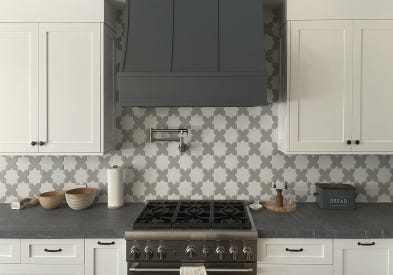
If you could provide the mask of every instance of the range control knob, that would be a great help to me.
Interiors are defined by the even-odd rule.
[[[224,259],[225,255],[225,251],[224,247],[220,246],[217,246],[216,250],[216,254],[219,260],[222,261]]]
[[[205,246],[204,248],[203,246],[202,253],[205,259],[206,258],[207,258],[209,254],[209,248]]]
[[[245,246],[243,249],[243,253],[246,258],[247,261],[251,261],[251,256],[252,258],[253,253],[252,249],[249,247]]]
[[[229,250],[229,254],[231,255],[233,261],[237,261],[239,253],[239,249],[235,246],[231,246]]]
[[[167,254],[167,252],[164,246],[160,245],[157,249],[157,255],[159,256],[159,260],[162,260],[160,261],[164,260]]]
[[[185,250],[186,255],[187,255],[190,260],[194,257],[196,256],[196,251],[194,246],[192,245],[188,245]]]
[[[144,248],[144,252],[145,260],[147,260],[147,261],[151,259],[154,255],[153,249],[149,246],[147,246]]]
[[[130,253],[131,258],[133,261],[138,259],[140,255],[140,251],[138,247],[134,246],[132,246],[129,253]]]

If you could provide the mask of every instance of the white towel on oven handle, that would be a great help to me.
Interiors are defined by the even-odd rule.
[[[207,275],[207,274],[206,270],[204,266],[183,266],[181,267],[180,268],[180,275]]]

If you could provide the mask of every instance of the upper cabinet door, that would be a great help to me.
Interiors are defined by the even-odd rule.
[[[362,20],[360,21],[355,21],[354,36],[354,99],[353,122],[353,134],[352,139],[360,143],[353,146],[353,151],[363,152],[367,151],[374,152],[393,152],[393,123],[391,123],[393,116],[393,20],[380,20],[376,21],[368,20]]]
[[[49,23],[47,24],[39,24],[39,47],[40,59],[39,82],[39,140],[45,143],[39,147],[40,152],[61,153],[79,153],[100,152],[100,106],[101,100],[100,83],[100,62],[101,58],[100,47],[100,23]]]
[[[0,153],[25,153],[38,152],[38,147],[30,144],[38,141],[38,35],[38,24],[22,23],[0,23]]]
[[[290,103],[290,150],[294,152],[344,152],[351,151],[351,145],[346,144],[351,138],[352,94],[352,45],[353,21],[332,21],[297,21],[291,22],[290,50],[290,94],[289,99]]]

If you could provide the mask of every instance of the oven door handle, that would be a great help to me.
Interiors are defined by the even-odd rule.
[[[129,271],[134,272],[180,272],[180,268],[129,268]],[[206,272],[240,272],[247,273],[255,271],[252,269],[254,268],[206,268]]]

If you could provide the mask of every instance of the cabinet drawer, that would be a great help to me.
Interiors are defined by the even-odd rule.
[[[332,256],[333,251],[332,247],[333,241],[326,239],[258,239],[258,261],[262,263],[300,264],[332,264]]]
[[[333,265],[293,265],[271,264],[258,264],[257,268],[258,272],[257,274],[270,275],[286,275],[290,274],[311,275],[333,275]]]
[[[84,265],[53,265],[31,264],[5,264],[0,266],[0,275],[84,275]]]
[[[34,240],[21,240],[21,263],[56,264],[84,264],[84,239],[77,240],[63,239],[38,239]]]
[[[16,239],[0,239],[0,263],[20,263],[20,240]]]

